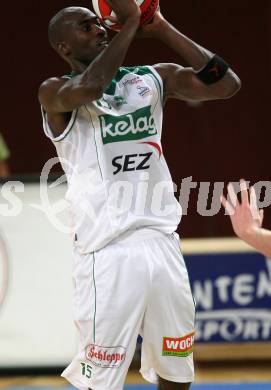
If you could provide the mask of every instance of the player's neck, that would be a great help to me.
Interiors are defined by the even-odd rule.
[[[73,73],[80,74],[84,72],[88,67],[91,64],[89,63],[84,63],[76,60],[72,60],[70,63],[71,68]]]

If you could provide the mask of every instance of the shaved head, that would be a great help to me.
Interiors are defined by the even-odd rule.
[[[53,16],[49,23],[48,30],[48,35],[50,44],[64,60],[70,64],[72,68],[76,67],[79,63],[85,66],[91,63],[106,47],[108,43],[107,34],[98,17],[92,12],[89,9],[81,7],[68,7],[61,10]]]
[[[68,7],[61,10],[56,14],[53,16],[49,23],[48,29],[48,33],[49,41],[52,47],[56,49],[56,44],[61,41],[65,40],[65,26],[76,17],[80,15],[84,12],[86,12],[90,13],[90,12],[87,8],[79,7]]]

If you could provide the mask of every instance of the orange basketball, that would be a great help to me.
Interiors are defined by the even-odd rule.
[[[103,22],[105,26],[113,30],[118,31],[123,27],[119,24],[115,24],[110,21],[105,19],[106,16],[110,16],[114,17],[116,16],[111,6],[109,6],[106,0],[92,0],[93,7],[96,14]],[[141,11],[141,26],[151,21],[153,17],[158,9],[159,5],[159,0],[135,0],[140,7]]]

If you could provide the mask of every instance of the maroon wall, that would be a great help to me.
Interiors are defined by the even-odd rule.
[[[270,142],[269,119],[270,104],[269,99],[270,71],[270,0],[262,0],[257,4],[248,0],[228,0],[223,3],[212,0],[167,1],[161,0],[161,5],[164,15],[183,32],[198,42],[224,57],[232,66],[242,80],[243,86],[239,95],[227,101],[205,103],[197,107],[192,107],[183,102],[170,101],[166,106],[163,146],[175,182],[180,184],[183,177],[192,176],[194,181],[221,181],[238,180],[241,176],[251,181],[268,180],[270,176],[269,157]],[[48,77],[61,74],[67,71],[67,67],[50,48],[47,41],[47,22],[54,13],[65,6],[76,5],[89,6],[88,2],[80,0],[75,3],[69,1],[39,2],[31,0],[27,3],[19,2],[15,6],[5,2],[1,5],[2,14],[1,23],[1,109],[1,131],[4,135],[12,152],[11,167],[14,174],[38,173],[47,159],[55,155],[54,148],[42,133],[41,126],[40,109],[36,97],[39,84]],[[193,190],[188,216],[184,217],[181,231],[184,236],[203,236],[232,234],[228,219],[222,216],[210,217],[201,217],[196,212],[197,190]],[[126,64],[150,64],[158,62],[182,62],[174,53],[159,42],[145,41],[136,41],[129,53]],[[267,212],[266,224],[271,226],[271,219]]]

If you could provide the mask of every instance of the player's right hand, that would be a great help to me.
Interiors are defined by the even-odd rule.
[[[155,14],[151,22],[148,23],[142,26],[139,30],[137,34],[138,39],[139,38],[160,38],[163,33],[163,26],[166,22],[165,18],[163,16],[160,11],[159,9]]]
[[[117,16],[117,22],[123,24],[129,20],[134,20],[139,22],[141,15],[140,7],[137,4],[135,0],[107,0],[107,3],[110,5]],[[107,18],[111,20],[116,23],[116,20],[114,20],[113,21],[111,17]]]

